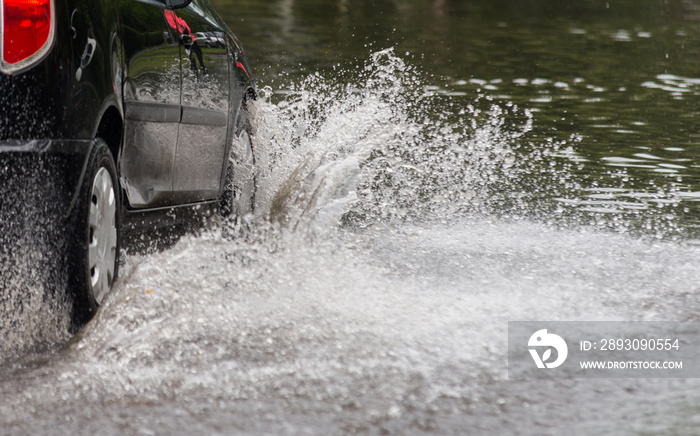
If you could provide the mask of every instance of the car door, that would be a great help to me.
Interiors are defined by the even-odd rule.
[[[226,45],[226,28],[208,3],[202,0],[194,0],[185,8],[172,11],[179,29],[180,51],[182,70],[182,93],[181,97],[182,113],[179,129],[178,142],[173,173],[173,195],[177,203],[187,203],[213,199],[219,195],[224,172],[227,150],[227,133],[229,105],[229,55]]]
[[[121,183],[125,189],[130,207],[143,208],[164,206],[172,203],[173,169],[177,144],[178,129],[181,113],[180,101],[181,95],[181,82],[180,47],[178,31],[167,19],[167,14],[173,12],[166,9],[164,0],[118,0],[118,7],[125,69],[123,86],[125,118],[125,134],[122,151],[119,161]]]

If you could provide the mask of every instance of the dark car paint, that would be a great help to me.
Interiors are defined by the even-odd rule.
[[[53,48],[41,62],[26,71],[12,75],[0,74],[0,153],[3,162],[12,162],[12,155],[48,154],[64,160],[73,171],[57,175],[70,191],[64,217],[68,216],[83,177],[85,160],[96,136],[102,137],[108,143],[119,170],[125,220],[139,216],[138,211],[216,200],[222,191],[226,164],[234,129],[233,123],[246,95],[256,92],[246,58],[236,38],[205,1],[194,0],[185,8],[173,11],[157,0],[72,0],[55,2],[56,34]],[[227,49],[211,47],[202,49],[208,71],[196,73],[189,66],[191,49],[187,50],[182,35],[168,25],[166,12],[188,20],[193,32],[226,32]],[[164,48],[174,65],[181,62],[186,73],[169,78],[149,79],[162,73],[152,51]],[[181,95],[171,96],[181,80],[189,94],[180,104]],[[154,194],[143,202],[143,192]],[[199,164],[191,165],[187,159],[193,159]],[[75,165],[76,159],[84,165]],[[216,130],[214,137],[208,133]]]

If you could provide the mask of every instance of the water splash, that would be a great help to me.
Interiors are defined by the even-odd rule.
[[[63,196],[60,179],[56,177],[55,164],[49,159],[13,156],[10,163],[6,160],[0,163],[0,185],[3,189],[0,201],[0,363],[28,352],[49,348],[68,339],[69,335],[71,306],[66,291],[69,281],[62,263],[67,245],[64,235],[66,230],[55,217],[60,215]],[[35,184],[35,180],[43,180],[45,184]]]
[[[219,433],[232,427],[250,433],[336,432],[430,431],[458,433],[478,422],[488,434],[552,419],[548,411],[557,409],[556,421],[567,427],[572,410],[619,421],[620,405],[629,404],[632,393],[655,393],[653,384],[639,381],[607,383],[567,381],[563,392],[558,385],[506,380],[506,324],[513,319],[606,320],[698,319],[700,304],[694,291],[700,274],[694,264],[699,248],[660,241],[646,241],[580,228],[557,230],[541,223],[496,219],[500,215],[535,217],[552,204],[547,198],[576,184],[557,160],[570,154],[567,143],[533,144],[527,139],[533,116],[511,105],[497,105],[485,97],[457,109],[426,87],[415,72],[389,50],[375,54],[359,72],[355,85],[338,85],[316,75],[278,95],[267,89],[255,107],[255,143],[258,147],[258,219],[269,214],[273,222],[229,221],[198,236],[187,235],[168,251],[128,257],[115,291],[84,330],[38,371],[17,370],[0,385],[0,422],[16,433],[84,431],[86,422],[102,431]],[[70,416],[72,420],[39,420],[35,416]]]
[[[340,84],[315,73],[299,84],[290,85],[279,103],[272,102],[278,95],[269,88],[262,89],[262,99],[256,106],[258,156],[265,160],[258,175],[261,180],[258,211],[295,228],[310,228],[314,222],[334,226],[341,217],[345,223],[363,227],[379,222],[446,220],[479,214],[527,215],[544,206],[544,199],[563,194],[572,178],[556,155],[566,142],[548,142],[534,146],[523,140],[532,127],[533,114],[510,103],[501,106],[483,96],[464,106],[432,91],[416,68],[406,64],[391,48],[374,53],[363,67],[358,69],[349,83]]]

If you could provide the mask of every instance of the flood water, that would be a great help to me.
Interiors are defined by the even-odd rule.
[[[255,215],[240,222],[216,220],[165,250],[125,255],[118,285],[94,319],[73,338],[64,330],[66,311],[37,297],[27,303],[0,347],[0,434],[59,433],[93,434],[612,434],[616,435],[697,434],[700,405],[700,382],[694,379],[592,379],[518,380],[508,379],[508,321],[697,321],[700,316],[698,218],[700,194],[698,125],[700,96],[700,1],[620,1],[296,0],[216,1],[212,2],[245,45],[260,87],[260,100],[253,105],[258,186]]]
[[[487,108],[492,102],[504,110],[514,103],[520,109],[506,116],[506,128],[517,128],[525,111],[533,114],[533,129],[516,142],[519,148],[559,145],[557,164],[566,165],[575,176],[566,186],[549,187],[550,205],[561,215],[586,216],[592,223],[654,230],[658,236],[697,237],[698,145],[697,115],[700,60],[698,46],[699,3],[691,0],[665,1],[641,0],[554,2],[497,0],[493,1],[338,1],[236,2],[237,8],[226,8],[226,1],[216,2],[234,31],[249,36],[248,50],[264,60],[257,66],[261,83],[281,92],[316,71],[340,83],[350,83],[372,51],[394,47],[396,54],[417,70],[417,75],[430,91],[442,96],[442,103],[453,110],[425,110],[435,117],[455,115],[451,120],[458,125],[466,120],[458,114],[469,105]],[[536,177],[530,177],[531,186],[540,184]]]

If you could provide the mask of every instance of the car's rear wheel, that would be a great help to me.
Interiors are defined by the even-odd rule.
[[[220,211],[223,216],[230,216],[241,217],[254,212],[256,187],[255,159],[252,138],[252,127],[249,121],[245,110],[241,110],[237,123],[236,131],[232,145],[231,156],[228,163],[225,184],[225,189],[222,196]]]
[[[73,274],[75,278],[73,295],[74,301],[74,320],[78,325],[87,322],[104,301],[117,277],[118,271],[119,239],[119,201],[116,169],[112,155],[105,142],[98,139],[89,158],[88,164],[76,207],[74,223],[76,236],[70,255]]]

